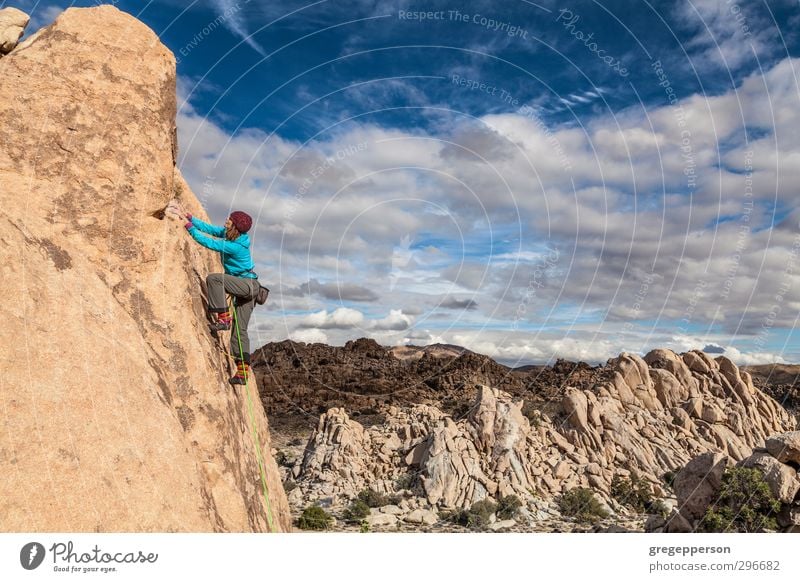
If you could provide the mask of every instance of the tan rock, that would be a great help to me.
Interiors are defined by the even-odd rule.
[[[721,486],[723,473],[729,462],[728,457],[719,453],[708,452],[694,458],[676,475],[673,487],[677,498],[679,511],[683,516],[690,520],[701,518],[710,504],[715,498]]]
[[[706,361],[702,356],[702,352],[695,351],[691,351],[683,354],[683,358],[684,362],[691,372],[696,372],[700,374],[709,374],[711,371]]]
[[[403,518],[403,521],[409,523],[427,525],[432,525],[438,522],[438,515],[433,511],[421,509],[416,509]]]
[[[180,222],[155,218],[175,196],[193,215],[208,218],[175,166],[175,58],[150,28],[109,4],[91,8],[71,8],[0,60],[0,206],[0,293],[15,300],[0,307],[5,324],[0,332],[5,390],[0,390],[0,405],[7,411],[4,448],[13,452],[14,465],[0,459],[0,514],[6,531],[140,532],[163,531],[290,531],[292,519],[277,467],[272,457],[268,425],[255,383],[233,390],[227,381],[232,369],[220,346],[207,333],[202,290],[205,275],[222,270],[217,256],[189,240]],[[26,342],[18,341],[20,329],[26,329]]]
[[[388,527],[395,526],[398,522],[397,516],[391,514],[381,513],[377,513],[369,516],[365,518],[366,523],[371,527]]]
[[[766,447],[768,451],[774,458],[783,463],[792,462],[800,464],[800,430],[772,436],[766,440]]]
[[[671,373],[678,381],[683,390],[690,392],[694,390],[696,383],[689,369],[682,358],[670,350],[664,349],[655,349],[648,353],[644,358],[645,362],[655,368],[663,369]],[[687,397],[684,396],[679,399],[683,400]]]
[[[800,526],[800,507],[797,506],[783,505],[777,516],[777,522],[779,526],[784,528],[796,526]]]
[[[516,525],[516,520],[512,519],[497,521],[488,526],[489,530],[496,532],[510,529]]]
[[[392,515],[399,515],[405,512],[397,505],[388,505],[382,507],[379,509],[380,513],[384,513]]]
[[[742,462],[742,466],[750,468],[758,468],[764,475],[764,479],[769,485],[772,492],[776,499],[783,503],[792,503],[800,490],[800,479],[795,469],[781,463],[767,453],[755,453]]]
[[[666,523],[663,527],[663,531],[666,533],[690,533],[694,531],[694,529],[689,521],[679,512],[674,508],[669,517],[667,518]]]
[[[689,399],[684,406],[687,412],[691,418],[702,419],[703,415],[704,402],[702,398],[697,397]]]
[[[707,422],[712,424],[716,423],[720,423],[726,420],[728,418],[725,414],[717,405],[713,403],[709,403],[703,407],[702,412],[702,419]]]
[[[569,388],[566,393],[562,401],[562,408],[567,417],[569,424],[579,430],[588,430],[588,402],[586,396],[580,391],[573,388]]]
[[[677,406],[688,398],[689,391],[688,386],[683,385],[669,370],[654,368],[649,371],[654,383],[654,389],[659,400],[664,407],[673,408]]]
[[[24,30],[29,21],[29,16],[24,12],[16,8],[10,7],[0,9],[0,55],[4,55],[9,53],[16,47],[19,40],[24,35]]]

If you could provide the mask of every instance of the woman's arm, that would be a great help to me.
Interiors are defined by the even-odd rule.
[[[199,230],[206,233],[220,238],[225,236],[225,228],[212,225],[201,220],[196,217],[192,216],[191,219],[191,223]]]
[[[193,218],[191,225],[187,224],[187,230],[194,240],[204,247],[220,252],[225,250],[226,242],[230,248],[230,242],[224,239],[211,238],[200,233],[200,229],[193,223],[199,219]]]

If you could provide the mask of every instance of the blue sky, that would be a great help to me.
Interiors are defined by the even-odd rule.
[[[557,357],[600,362],[621,352],[670,347],[678,351],[715,346],[738,362],[800,361],[796,329],[800,295],[800,213],[797,209],[800,162],[800,5],[797,1],[739,2],[724,0],[653,2],[409,2],[404,0],[293,2],[215,0],[179,1],[116,3],[151,27],[178,58],[180,169],[215,221],[222,221],[232,208],[243,208],[257,217],[253,243],[261,277],[273,290],[270,309],[259,312],[251,328],[259,343],[287,338],[337,344],[366,335],[386,344],[449,342],[463,345],[510,363],[548,362]],[[3,3],[24,9],[33,17],[28,33],[52,21],[65,7],[96,4],[20,1]]]

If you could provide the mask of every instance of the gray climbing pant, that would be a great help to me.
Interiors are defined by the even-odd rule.
[[[211,273],[206,278],[209,306],[210,311],[220,313],[228,310],[226,299],[226,294],[232,295],[235,312],[232,316],[231,343],[231,352],[236,359],[249,363],[250,357],[250,343],[247,331],[250,318],[255,305],[255,298],[260,286],[257,279],[237,277],[220,273]],[[241,340],[241,353],[239,349],[239,338],[236,331],[236,323],[238,323],[239,333]]]

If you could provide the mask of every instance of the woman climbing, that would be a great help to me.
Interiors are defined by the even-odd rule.
[[[216,320],[209,326],[212,332],[231,330],[234,325],[238,326],[238,332],[234,329],[231,334],[231,350],[237,365],[236,373],[229,381],[232,385],[245,384],[251,373],[249,366],[250,360],[250,347],[247,329],[259,289],[258,276],[253,270],[254,265],[250,252],[250,240],[247,234],[252,225],[252,218],[243,211],[233,211],[222,227],[211,225],[185,212],[180,213],[186,221],[185,227],[194,240],[204,247],[220,252],[225,273],[210,273],[206,279],[210,313],[216,314]],[[226,302],[226,293],[233,296],[232,304],[235,311],[232,315]],[[206,236],[203,232],[213,236]]]

